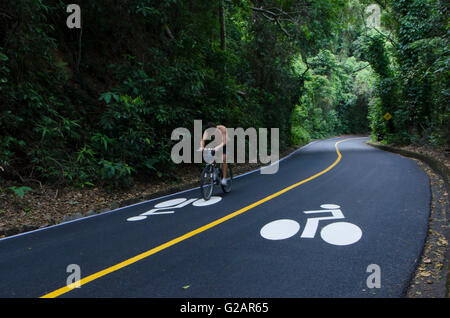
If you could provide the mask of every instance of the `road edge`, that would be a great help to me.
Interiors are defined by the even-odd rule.
[[[401,155],[418,159],[426,163],[444,179],[446,185],[447,191],[450,189],[450,170],[443,164],[434,158],[425,154],[397,148],[391,145],[386,145],[369,141],[365,142],[371,146],[387,151],[399,154]]]
[[[368,145],[384,151],[395,153],[403,156],[415,159],[426,165],[442,179],[444,183],[444,186],[448,193],[450,186],[449,182],[450,178],[450,171],[446,166],[436,159],[428,155],[398,148],[394,146],[371,141],[365,141]],[[442,270],[444,276],[446,276],[445,290],[441,293],[445,294],[445,298],[450,298],[450,262],[448,261],[450,258],[450,250],[447,244],[444,259],[447,263],[447,271],[445,274],[445,269]],[[424,261],[424,254],[425,246],[430,243],[430,232],[428,232],[424,244],[424,248],[422,252],[421,258],[417,264],[416,270],[412,275],[410,283],[407,289],[407,291],[411,289],[417,277],[417,269],[421,268],[425,268],[426,264]],[[441,196],[438,190],[430,184],[430,188],[432,193],[432,201],[430,204],[430,213],[429,226],[432,222],[436,221],[433,209],[433,199]],[[442,230],[443,234],[448,242],[450,238],[450,229],[447,225],[447,229]],[[424,166],[419,165],[429,176],[431,184],[432,178],[426,170]],[[447,201],[444,205],[448,208],[449,204],[447,196]],[[405,297],[412,297],[412,296],[405,292]],[[450,220],[446,217],[446,223]]]

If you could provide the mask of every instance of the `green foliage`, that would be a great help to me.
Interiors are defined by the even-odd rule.
[[[302,141],[310,138],[321,138],[333,135],[357,133],[366,133],[368,129],[367,118],[369,101],[371,99],[374,82],[370,79],[373,77],[370,67],[364,62],[358,61],[353,57],[338,56],[327,50],[321,50],[316,57],[307,60],[310,69],[305,76],[302,94],[292,116],[292,129],[293,139]],[[299,72],[306,70],[306,66],[303,66],[299,59],[295,64]]]
[[[410,143],[423,144],[430,143],[436,146],[443,146],[448,145],[450,140],[449,127],[448,89],[449,79],[448,75],[449,57],[448,34],[448,4],[442,1],[426,0],[402,0],[398,1],[387,1],[382,18],[384,25],[380,30],[372,30],[364,35],[364,58],[369,61],[378,76],[376,94],[378,99],[372,104],[371,114],[372,132],[379,139],[384,139],[388,142],[405,144]],[[390,112],[394,117],[388,122],[380,118],[386,112]]]
[[[393,134],[393,129],[392,122],[398,118],[397,115],[393,121],[386,121],[383,116],[387,113],[395,115],[397,108],[397,100],[398,102],[396,82],[394,78],[394,74],[391,68],[391,63],[387,53],[384,35],[373,31],[363,35],[362,46],[362,53],[364,57],[370,64],[372,68],[377,75],[376,90],[376,98],[371,105],[370,112],[370,117],[372,132],[378,139],[382,139]]]
[[[425,142],[444,146],[449,139],[448,82],[449,59],[447,5],[438,0],[413,0],[387,1],[382,18],[383,28],[374,31],[365,29],[363,11],[368,2],[361,0],[305,0],[293,1],[263,0],[225,1],[225,22],[222,26],[218,14],[218,1],[141,0],[119,1],[78,1],[82,9],[82,31],[65,27],[67,2],[56,0],[19,0],[5,3],[0,17],[0,164],[4,169],[2,176],[18,180],[22,176],[59,184],[65,183],[81,187],[97,185],[126,186],[138,178],[172,178],[176,167],[170,159],[172,129],[179,127],[192,128],[194,120],[215,121],[230,127],[279,128],[281,148],[332,135],[371,132],[379,139],[400,142]],[[221,30],[226,30],[226,50],[222,49]],[[388,123],[381,117],[388,111],[394,116]]]
[[[1,192],[7,191],[8,190],[12,192],[16,195],[22,199],[25,196],[26,192],[32,191],[32,189],[28,187],[24,186],[19,187],[13,186],[7,188],[1,189]]]

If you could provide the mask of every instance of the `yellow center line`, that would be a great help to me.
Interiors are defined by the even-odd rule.
[[[147,251],[105,269],[90,275],[76,282],[58,289],[52,292],[46,294],[39,298],[55,298],[72,290],[75,285],[81,286],[90,282],[141,260],[159,252],[196,235],[214,227],[224,222],[258,206],[288,191],[314,179],[324,174],[329,171],[338,164],[342,157],[337,145],[340,143],[349,140],[360,139],[362,138],[352,138],[341,140],[334,144],[338,158],[329,166],[325,169],[314,175],[279,191],[256,202],[238,210],[219,219],[165,243]]]

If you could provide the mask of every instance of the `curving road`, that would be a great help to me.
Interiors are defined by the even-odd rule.
[[[0,240],[0,297],[174,297],[178,298],[241,297],[403,297],[422,250],[427,231],[430,202],[429,177],[410,159],[375,149],[365,144],[366,138],[334,138],[311,143],[281,160],[278,173],[271,175],[261,174],[257,171],[235,178],[232,193],[224,195],[218,186],[209,205],[204,205],[197,188],[113,211]],[[80,273],[79,289],[66,284],[75,281]]]

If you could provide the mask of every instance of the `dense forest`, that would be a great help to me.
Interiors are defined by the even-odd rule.
[[[342,134],[371,134],[373,139],[392,144],[423,144],[448,148],[450,136],[449,86],[448,2],[437,0],[230,0],[77,0],[81,13],[81,28],[69,28],[67,6],[73,1],[49,0],[1,0],[0,6],[0,174],[2,178],[23,183],[35,181],[79,187],[96,185],[127,186],[137,178],[172,176],[176,166],[170,159],[172,129],[179,127],[193,128],[194,120],[213,121],[232,127],[279,127],[281,148],[304,144],[313,139]]]

